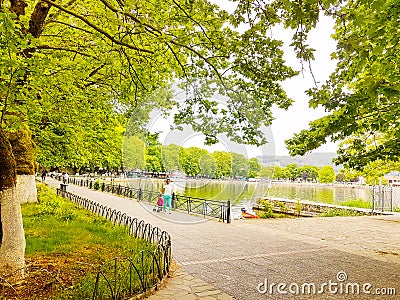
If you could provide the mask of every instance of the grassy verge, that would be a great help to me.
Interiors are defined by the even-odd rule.
[[[342,206],[347,206],[351,207],[362,208],[371,209],[372,207],[372,202],[370,201],[364,201],[364,200],[360,198],[358,199],[351,199],[344,201],[346,202],[341,203]]]
[[[340,216],[344,217],[349,216],[361,216],[365,215],[363,213],[351,210],[345,210],[336,208],[332,208],[324,212],[319,215],[321,217],[333,217]]]
[[[103,218],[96,216],[84,209],[76,207],[73,203],[58,196],[44,184],[38,184],[38,203],[24,204],[22,208],[26,241],[26,258],[28,267],[33,270],[45,269],[52,274],[49,279],[53,283],[42,283],[43,275],[34,276],[36,272],[30,272],[28,286],[24,288],[23,299],[84,299],[93,292],[92,278],[97,274],[98,267],[106,262],[111,261],[116,257],[127,257],[132,258],[141,256],[142,250],[146,249],[150,251],[155,250],[154,246],[141,239],[136,239],[128,235],[127,229],[115,225]],[[60,287],[64,288],[63,294],[58,296]],[[59,287],[54,287],[55,281]]]

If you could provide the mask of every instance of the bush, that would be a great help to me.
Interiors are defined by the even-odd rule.
[[[72,211],[76,206],[70,202],[63,199],[57,196],[47,185],[41,183],[37,185],[38,195],[38,204],[36,204],[33,215],[35,217],[42,217],[47,215],[52,215],[63,220],[68,221],[73,220],[76,216],[76,212]]]
[[[273,211],[273,206],[266,200],[261,200],[260,203],[263,207],[262,213],[260,214],[260,218],[275,218],[276,216]]]
[[[101,183],[99,179],[98,179],[94,182],[94,186],[93,187],[95,190],[99,190],[100,189]]]

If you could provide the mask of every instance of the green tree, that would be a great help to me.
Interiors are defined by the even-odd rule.
[[[287,168],[276,165],[275,167],[274,165],[273,179],[289,179],[290,174],[289,173],[287,169]]]
[[[176,170],[180,170],[181,168],[179,161],[180,161],[179,158],[183,150],[184,149],[180,146],[173,144],[165,146],[162,147],[162,161],[164,169],[168,172],[170,172]]]
[[[260,171],[260,176],[263,178],[267,178],[271,179],[274,178],[274,167],[272,166],[265,166],[267,167],[263,167]]]
[[[122,150],[123,152],[123,165],[126,169],[130,170],[137,169],[143,170],[145,167],[145,143],[139,137],[135,136],[125,136]]]
[[[230,153],[222,151],[216,151],[212,153],[216,166],[215,174],[215,178],[223,178],[221,177],[227,178],[231,176],[232,164],[232,157]]]
[[[359,176],[361,176],[365,178],[367,184],[372,185],[385,184],[388,182],[384,179],[384,175],[385,175],[393,171],[398,170],[400,169],[400,162],[395,162],[378,160],[376,161],[371,162],[366,166],[364,167],[362,171],[358,172]]]
[[[286,165],[286,169],[288,173],[288,178],[293,181],[300,177],[301,175],[301,169],[299,168],[297,164],[293,163]]]
[[[348,168],[344,168],[340,170],[339,169],[339,173],[342,173],[344,176],[344,181],[348,182],[352,182],[356,180],[360,175],[360,172],[358,171],[353,170]]]
[[[200,164],[200,174],[209,178],[211,178],[215,177],[216,165],[216,163],[212,155],[208,154],[201,156],[199,166]]]
[[[318,176],[318,174],[319,168],[315,166],[305,165],[300,167],[300,176],[303,180],[307,181],[308,180],[316,180]]]
[[[245,156],[237,153],[231,152],[232,162],[231,176],[234,177],[246,177],[248,176],[249,168],[249,163]]]
[[[342,141],[336,162],[352,168],[361,169],[373,161],[386,160],[398,161],[400,154],[400,109],[399,105],[400,87],[400,70],[397,63],[400,58],[400,54],[397,47],[400,36],[398,29],[398,17],[400,9],[396,1],[379,0],[373,1],[323,1],[320,6],[316,1],[307,0],[303,2],[301,12],[303,16],[297,23],[318,18],[319,12],[323,11],[336,19],[335,32],[333,36],[337,43],[337,48],[331,57],[337,61],[337,68],[331,75],[326,83],[318,88],[313,88],[308,91],[311,107],[321,106],[329,113],[321,118],[311,122],[308,129],[300,132],[286,142],[291,155],[298,154],[302,155],[307,152],[317,148],[329,139],[335,142]]]
[[[196,147],[189,147],[191,148],[183,149],[182,154],[180,157],[180,164],[182,168],[186,175],[191,176],[195,176],[200,174],[201,172],[201,167],[200,165],[202,157],[205,156],[209,155],[207,150]]]
[[[322,166],[318,173],[318,181],[321,183],[332,183],[335,181],[336,177],[335,171],[334,170],[332,166]]]
[[[249,170],[248,177],[253,178],[254,178],[260,175],[260,172],[262,168],[262,165],[257,158],[250,158],[248,164],[249,162]]]

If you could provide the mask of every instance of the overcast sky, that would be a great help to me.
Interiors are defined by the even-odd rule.
[[[304,92],[309,88],[315,86],[311,75],[307,68],[303,75],[301,74],[291,79],[284,82],[283,86],[289,97],[295,100],[294,104],[286,111],[278,109],[273,110],[275,118],[276,118],[271,127],[274,135],[276,151],[277,154],[286,154],[288,153],[284,144],[284,140],[291,138],[293,134],[298,132],[302,129],[308,128],[308,123],[326,114],[322,108],[316,109],[309,108],[308,101],[308,97]],[[315,61],[312,62],[312,71],[319,86],[325,82],[334,70],[336,64],[330,58],[330,54],[335,50],[336,44],[330,36],[333,32],[333,21],[324,16],[317,28],[310,33],[309,40],[309,44],[316,50],[315,55]],[[301,70],[301,64],[289,47],[289,42],[287,42],[287,46],[285,50],[285,61],[296,70]],[[336,152],[337,147],[332,142],[319,148],[314,152]],[[284,35],[288,40],[290,38],[288,33]]]
[[[215,150],[219,150],[242,153],[249,157],[253,157],[266,154],[271,155],[289,155],[284,143],[284,141],[303,129],[307,129],[309,122],[324,115],[324,110],[320,109],[313,109],[309,108],[307,95],[305,94],[305,90],[315,85],[307,66],[304,73],[282,83],[282,85],[289,97],[295,100],[294,104],[286,111],[277,108],[273,109],[275,119],[271,127],[264,131],[270,141],[269,145],[262,147],[246,147],[231,143],[225,138],[221,136],[221,143],[215,146],[206,148],[211,152]],[[316,51],[315,55],[316,59],[312,63],[312,70],[316,79],[320,84],[324,83],[334,69],[335,63],[331,61],[330,55],[335,49],[335,43],[330,36],[333,32],[333,21],[323,16],[317,28],[310,33],[308,42]],[[151,132],[160,132],[160,140],[164,145],[172,143],[187,147],[195,146],[200,147],[204,147],[203,142],[204,138],[199,134],[190,131],[178,132],[171,132],[165,122],[160,119],[159,113],[155,113],[148,127]],[[284,40],[285,44],[285,60],[294,70],[301,70],[301,64],[289,46],[292,33],[289,30],[277,29],[273,33],[273,37]],[[336,152],[336,145],[328,143],[313,152]],[[224,0],[213,0],[224,8],[229,11],[233,10],[232,4]]]

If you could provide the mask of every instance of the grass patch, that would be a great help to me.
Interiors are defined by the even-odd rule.
[[[136,239],[129,235],[125,227],[117,226],[105,219],[95,215],[67,200],[58,196],[44,184],[38,184],[38,203],[28,203],[22,205],[22,209],[26,241],[26,255],[27,265],[43,267],[51,271],[56,271],[58,278],[64,288],[74,286],[73,290],[67,292],[68,296],[55,297],[53,289],[47,291],[35,281],[31,287],[25,287],[26,297],[20,299],[32,299],[31,296],[41,295],[40,299],[81,299],[85,295],[90,295],[93,291],[93,277],[98,267],[106,262],[111,261],[116,257],[126,257],[134,259],[141,256],[142,250],[154,251],[156,247],[142,239]]]
[[[340,204],[343,206],[353,207],[362,208],[371,209],[372,207],[372,202],[368,201],[364,201],[363,199],[359,198],[357,199],[349,199],[342,203]]]
[[[321,217],[331,217],[342,216],[340,217],[349,216],[360,216],[364,215],[363,213],[352,210],[347,210],[336,208],[332,208],[324,212],[319,215]]]

